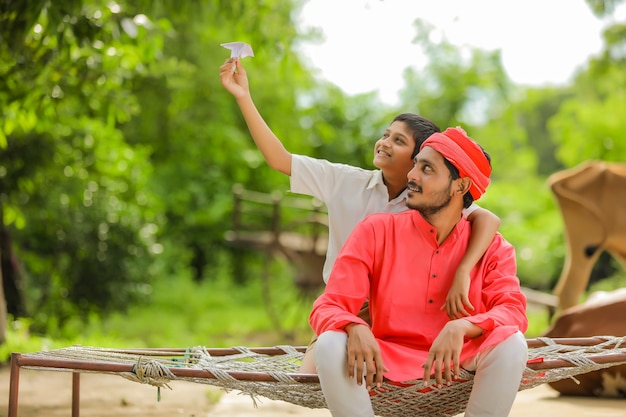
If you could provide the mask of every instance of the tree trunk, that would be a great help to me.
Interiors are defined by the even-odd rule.
[[[9,231],[4,223],[3,214],[3,208],[0,203],[0,260],[2,279],[0,282],[2,285],[2,292],[3,308],[6,312],[5,315],[10,314],[15,318],[27,316],[27,312],[25,299],[23,291],[23,276],[22,267],[18,259],[13,250],[13,243]]]
[[[4,344],[6,340],[7,315],[7,309],[4,291],[3,288],[3,277],[1,267],[0,269],[0,345]],[[0,256],[1,254],[1,248],[0,250]]]

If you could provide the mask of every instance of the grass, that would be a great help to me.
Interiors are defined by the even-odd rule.
[[[30,322],[26,319],[9,320],[6,343],[0,346],[0,361],[7,361],[11,352],[34,352],[80,344],[86,346],[113,347],[183,347],[192,346],[225,347],[242,345],[261,346],[284,344],[307,344],[312,334],[308,324],[308,315],[312,301],[300,297],[288,281],[277,279],[273,280],[271,298],[264,298],[260,280],[250,282],[244,287],[239,287],[225,280],[197,283],[189,279],[178,278],[174,281],[160,282],[154,286],[150,304],[132,306],[126,313],[116,313],[104,319],[93,314],[84,321],[78,318],[65,324],[56,337],[47,337],[29,333]],[[271,303],[272,309],[279,316],[279,320],[272,320],[267,307]]]

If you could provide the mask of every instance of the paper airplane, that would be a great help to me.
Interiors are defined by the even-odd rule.
[[[232,42],[228,43],[224,43],[220,45],[231,50],[231,58],[244,58],[248,56],[254,57],[254,54],[252,48],[249,44],[242,42]]]

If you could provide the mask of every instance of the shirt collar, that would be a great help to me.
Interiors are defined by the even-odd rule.
[[[378,186],[383,187],[387,192],[386,187],[381,170],[375,170],[371,176],[366,187],[369,190],[373,189]],[[406,187],[399,195],[389,202],[395,204],[400,203],[404,204],[405,199],[408,193],[408,189]]]
[[[376,187],[378,185],[385,186],[381,170],[375,170],[369,181],[367,185],[367,189],[371,189]]]

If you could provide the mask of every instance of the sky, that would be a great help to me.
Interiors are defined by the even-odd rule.
[[[603,21],[594,16],[584,0],[308,0],[297,19],[302,28],[316,27],[323,32],[323,43],[308,43],[301,46],[301,50],[311,66],[318,69],[320,77],[335,84],[348,94],[377,91],[384,102],[394,104],[398,99],[397,94],[404,84],[402,73],[408,66],[418,70],[426,65],[426,57],[412,41],[416,33],[413,23],[418,17],[436,27],[434,35],[460,47],[466,46],[490,51],[501,50],[503,65],[511,80],[517,84],[534,86],[566,84],[578,68],[584,65],[590,56],[596,55],[603,49],[602,30],[611,20]],[[626,2],[615,12],[613,19],[626,20]]]

